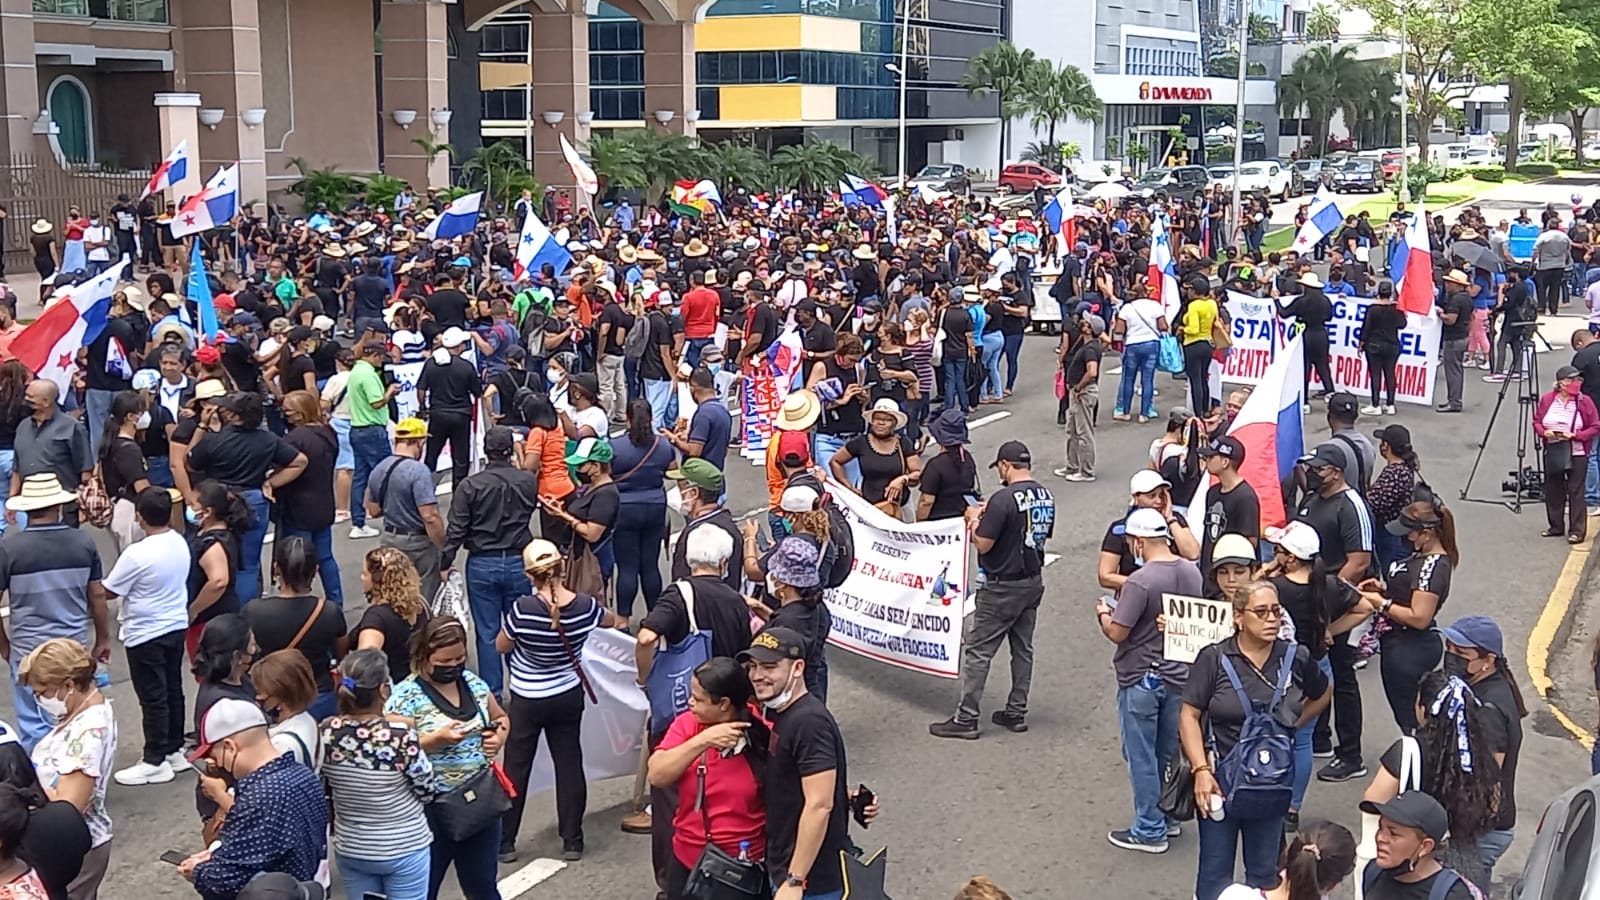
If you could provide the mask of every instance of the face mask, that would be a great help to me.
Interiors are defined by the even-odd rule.
[[[1563,384],[1562,388],[1563,392],[1569,396],[1576,396],[1581,392],[1582,386],[1582,381],[1574,380],[1567,383]]]
[[[1442,671],[1447,675],[1459,678],[1464,681],[1470,680],[1469,665],[1471,661],[1464,657],[1453,653],[1445,653],[1443,660]]]
[[[576,476],[579,482],[583,484],[588,484],[592,482],[593,478],[593,473],[582,469],[578,469],[576,472]]]
[[[460,680],[465,670],[465,664],[457,664],[453,665],[435,665],[429,673],[429,679],[436,684],[452,684]]]
[[[878,318],[876,315],[867,315],[863,317],[863,323],[869,326],[877,324]]]
[[[263,706],[263,713],[267,720],[269,725],[274,725],[278,724],[282,716],[282,705],[268,708]]]
[[[1305,478],[1308,489],[1314,492],[1320,491],[1325,481],[1323,476],[1320,471],[1314,470],[1307,470],[1305,474]]]
[[[707,369],[714,374],[721,372],[723,366],[722,362],[708,362],[704,364]]]
[[[770,699],[763,701],[763,705],[770,711],[776,712],[786,708],[793,699],[794,687],[794,672],[791,668],[790,676],[783,691]]]
[[[197,526],[201,523],[201,517],[191,508],[186,505],[184,509],[185,519],[190,525]]]
[[[63,699],[41,695],[36,697],[36,706],[54,722],[58,722],[66,717],[68,709],[67,704]]]
[[[149,411],[145,411],[141,413],[136,421],[136,428],[139,430],[145,430],[150,426],[152,419],[151,415]]]

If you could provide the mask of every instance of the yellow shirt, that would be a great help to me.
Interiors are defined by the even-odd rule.
[[[1218,307],[1214,299],[1207,297],[1190,300],[1182,319],[1182,344],[1187,345],[1211,338],[1213,324],[1218,316]]]

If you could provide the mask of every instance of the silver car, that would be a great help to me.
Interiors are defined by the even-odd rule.
[[[1513,900],[1600,900],[1600,844],[1596,840],[1597,817],[1600,813],[1600,775],[1589,779],[1557,796],[1548,806],[1540,821],[1522,875],[1512,890]]]

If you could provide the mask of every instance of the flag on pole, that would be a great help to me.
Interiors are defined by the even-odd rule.
[[[19,333],[10,346],[10,352],[38,377],[54,381],[63,392],[70,387],[77,351],[95,340],[103,330],[108,318],[114,289],[131,261],[126,256],[99,275],[78,285],[61,288],[42,313]]]
[[[1389,262],[1391,276],[1397,284],[1396,296],[1398,307],[1405,312],[1427,317],[1434,308],[1435,288],[1431,241],[1423,202],[1419,200],[1414,214],[1397,244]]]
[[[598,179],[595,170],[586,162],[564,134],[560,134],[560,146],[567,165],[572,172],[580,188],[591,196],[598,193]]]
[[[711,181],[703,179],[699,181],[685,180],[677,181],[673,188],[669,206],[680,215],[696,218],[722,204],[723,200],[717,188]]]
[[[845,206],[864,205],[877,207],[882,205],[888,194],[883,188],[857,175],[846,174],[845,178],[839,185],[841,200]]]
[[[887,218],[886,234],[888,242],[892,245],[899,245],[899,224],[897,220],[895,197],[885,197],[883,205]]]
[[[1176,314],[1181,302],[1176,278],[1174,262],[1164,213],[1158,213],[1153,218],[1151,244],[1147,277],[1150,298],[1160,301],[1169,320]]]
[[[1201,211],[1200,229],[1202,254],[1205,259],[1212,259],[1216,256],[1212,245],[1211,222],[1210,220],[1211,202],[1208,198]]]
[[[565,271],[572,263],[572,257],[569,251],[555,240],[548,228],[531,210],[524,220],[515,255],[514,277],[520,281],[530,273],[540,271],[544,263],[550,263],[558,275]]]
[[[203,232],[226,224],[237,214],[239,202],[238,164],[219,170],[200,192],[189,198],[179,210],[170,225],[174,237],[182,237]]]
[[[141,196],[141,200],[153,194],[169,188],[187,178],[188,155],[185,141],[180,141],[162,163],[156,167],[147,186]]]
[[[1304,382],[1302,338],[1297,334],[1273,358],[1260,381],[1239,412],[1228,432],[1245,446],[1245,458],[1238,471],[1254,490],[1259,501],[1262,528],[1281,527],[1288,522],[1282,484],[1305,451],[1302,405]]]
[[[1333,233],[1343,221],[1344,217],[1339,208],[1337,197],[1324,185],[1317,193],[1308,208],[1307,219],[1298,232],[1290,247],[1302,255],[1310,251],[1326,236]]]
[[[421,235],[427,240],[448,239],[471,233],[475,228],[479,217],[484,191],[479,191],[456,198],[449,202],[440,215],[427,225]]]
[[[185,289],[186,297],[195,303],[198,309],[200,324],[200,341],[204,344],[211,344],[215,342],[221,330],[205,266],[200,249],[200,244],[197,240],[192,248],[190,267]]]

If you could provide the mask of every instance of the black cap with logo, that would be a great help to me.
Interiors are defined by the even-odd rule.
[[[782,626],[771,626],[764,629],[752,638],[750,646],[738,654],[737,658],[740,662],[751,661],[762,663],[772,663],[784,660],[799,660],[805,657],[804,642],[800,635],[792,629]]]
[[[1019,465],[1032,467],[1031,453],[1026,445],[1022,441],[1005,441],[998,449],[996,456],[990,467],[995,469],[1001,461]]]

